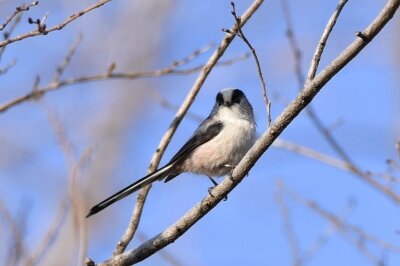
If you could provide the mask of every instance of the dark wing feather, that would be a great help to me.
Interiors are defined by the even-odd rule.
[[[187,157],[191,152],[201,145],[209,141],[218,135],[221,131],[223,127],[223,123],[214,121],[210,119],[206,119],[198,128],[192,136],[182,147],[175,155],[168,164],[175,163],[175,162]],[[167,182],[174,178],[177,175],[169,175],[163,182]]]

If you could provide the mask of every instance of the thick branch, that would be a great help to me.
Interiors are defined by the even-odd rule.
[[[258,160],[271,145],[274,141],[293,120],[313,99],[327,82],[354,58],[380,31],[390,20],[394,15],[400,4],[400,0],[389,0],[378,16],[374,20],[362,33],[363,38],[357,37],[338,57],[307,85],[280,115],[248,152],[234,170],[230,178],[225,178],[222,183],[212,190],[212,196],[208,194],[202,201],[198,203],[175,223],[158,235],[134,249],[117,256],[99,265],[124,265],[136,263],[145,259],[177,239],[212,209],[231,191],[242,181],[244,177]]]

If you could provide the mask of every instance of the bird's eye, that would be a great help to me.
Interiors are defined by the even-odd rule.
[[[216,97],[216,101],[219,106],[223,104],[224,100],[222,94],[220,93],[218,93]]]
[[[232,96],[232,103],[240,103],[242,98],[243,98],[244,95],[242,91],[237,89],[235,89],[234,91],[233,89]]]

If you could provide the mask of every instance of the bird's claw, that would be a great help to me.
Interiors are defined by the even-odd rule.
[[[215,196],[210,192],[214,189],[212,188],[215,188],[215,186],[211,187],[209,187],[208,190],[209,195],[213,197]]]

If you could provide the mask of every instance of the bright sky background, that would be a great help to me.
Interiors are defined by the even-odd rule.
[[[143,175],[162,136],[174,117],[174,113],[160,106],[154,98],[154,89],[175,105],[180,105],[198,74],[184,76],[171,76],[144,80],[95,82],[66,88],[46,95],[43,104],[24,103],[0,115],[0,199],[16,217],[22,210],[27,210],[26,244],[29,248],[36,245],[54,218],[60,202],[67,192],[68,164],[48,120],[45,106],[50,106],[65,127],[77,158],[88,146],[94,150],[80,183],[87,209]],[[230,194],[228,201],[221,203],[204,218],[165,250],[185,265],[292,265],[292,258],[281,215],[276,200],[278,180],[283,180],[289,189],[317,202],[325,209],[340,216],[350,201],[356,202],[354,208],[344,216],[345,220],[384,240],[400,245],[399,208],[387,197],[353,175],[284,150],[271,148],[264,154],[241,184]],[[18,64],[5,75],[0,76],[0,104],[30,90],[36,75],[40,75],[42,85],[50,82],[56,66],[60,63],[79,32],[83,33],[83,41],[64,76],[69,77],[103,72],[112,61],[117,62],[117,70],[148,70],[161,68],[212,42],[219,43],[225,34],[220,30],[233,24],[229,1],[114,1],[79,19],[63,30],[9,45],[0,63],[0,68],[16,57]],[[394,143],[400,139],[399,112],[400,21],[398,13],[377,38],[354,60],[325,86],[312,103],[318,115],[328,127],[343,121],[332,133],[361,169],[376,172],[387,172],[386,160],[390,158],[400,161]],[[244,28],[245,34],[257,50],[272,101],[273,120],[295,96],[298,90],[292,53],[285,33],[286,25],[280,0],[265,2]],[[205,196],[210,183],[207,178],[184,174],[167,184],[156,183],[150,192],[139,228],[140,234],[152,237],[174,222]],[[205,117],[209,114],[217,91],[227,87],[236,87],[244,90],[255,110],[260,135],[266,128],[266,115],[259,82],[253,57],[226,67],[214,68],[189,112]],[[87,220],[89,231],[88,257],[98,262],[109,257],[129,222],[135,196],[131,196]],[[307,71],[313,53],[325,25],[337,3],[331,0],[317,1],[289,1],[295,33],[303,54],[302,71]],[[355,32],[364,29],[378,13],[386,1],[351,0],[344,9],[330,38],[321,62],[321,70],[355,38]],[[321,250],[304,265],[369,265],[370,261],[350,242],[339,233],[335,233]],[[308,248],[329,223],[302,205],[287,199],[295,234],[301,253]],[[283,133],[282,138],[333,156],[337,156],[306,115],[302,113]],[[94,1],[56,1],[44,0],[28,14],[35,18],[50,10],[49,27],[89,5]],[[185,117],[161,162],[166,163],[197,127],[198,122]],[[249,50],[241,40],[235,39],[222,59],[226,60],[245,54]],[[390,265],[400,265],[400,255],[372,248],[374,254]],[[0,5],[1,22],[20,1],[2,1]],[[60,235],[61,243],[55,244],[54,251],[73,246],[66,229]],[[156,254],[144,261],[141,265],[169,265],[162,257]],[[183,68],[203,64],[213,52],[208,51]],[[252,2],[247,0],[236,2],[238,14],[242,13]],[[0,217],[0,242],[6,244],[10,236],[3,233],[5,226]],[[34,27],[23,21],[16,33],[26,32]],[[6,246],[0,245],[0,257],[7,253]],[[43,263],[50,265],[54,258],[50,255]],[[130,249],[142,241],[135,238]]]

